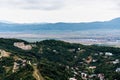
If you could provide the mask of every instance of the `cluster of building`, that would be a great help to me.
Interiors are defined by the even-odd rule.
[[[93,72],[96,70],[97,66],[89,66],[91,65],[87,66],[89,65],[86,64],[95,63],[99,60],[96,58],[91,57],[93,56],[89,56],[85,59],[86,58],[81,59],[84,61],[78,63],[82,64],[87,65],[85,68],[86,69],[91,70],[91,75],[89,72],[89,75],[87,70],[85,71],[80,70],[79,67],[80,66],[74,67],[72,67],[71,70],[72,70],[74,75],[72,75],[74,76],[68,79],[70,80],[77,80],[76,76],[82,77],[80,78],[83,80],[90,80],[88,79],[92,80],[96,78],[100,80],[105,80],[105,74],[104,73],[100,73],[96,74]],[[95,53],[92,55],[97,56],[101,56],[105,58],[106,56],[106,58],[114,56],[114,54],[110,52],[106,52],[102,53],[104,52],[98,52],[100,53]],[[109,64],[110,63],[115,65],[120,63],[119,59],[115,59],[113,60],[109,60]],[[120,72],[120,68],[118,68],[120,67],[116,68],[114,72]],[[65,67],[68,69],[70,69],[70,67],[68,66]],[[69,50],[72,51],[74,50]]]
[[[21,68],[25,67],[27,64],[32,65],[31,61],[29,60],[27,60],[19,58],[19,59],[14,62],[12,71],[13,73],[17,71]],[[32,64],[35,65],[35,64],[36,63]]]
[[[16,61],[15,60],[12,71],[13,73],[19,70],[20,67],[22,67],[26,66],[27,62],[28,61],[24,60],[21,59]]]

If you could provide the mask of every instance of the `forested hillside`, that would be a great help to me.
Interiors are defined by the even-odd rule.
[[[1,38],[0,41],[0,80],[87,80],[85,79],[100,80],[104,79],[107,80],[120,80],[120,48],[107,47],[94,45],[88,46],[83,45],[79,44],[70,43],[56,40],[46,40],[39,42],[30,43],[23,40],[15,39],[5,39]]]

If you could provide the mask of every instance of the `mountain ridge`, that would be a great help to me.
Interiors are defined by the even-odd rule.
[[[7,24],[65,24],[63,23],[67,24],[71,24],[69,23],[73,24],[84,23],[92,23],[101,22],[105,22],[116,21],[120,21],[120,17],[116,17],[118,18],[114,18],[109,20],[101,21],[97,21],[85,22],[59,22],[51,23],[47,22],[43,23],[45,22],[41,23],[42,22],[38,23],[40,22],[34,23],[17,23],[9,21],[4,20],[0,20],[0,23]]]
[[[4,32],[9,31],[15,32],[28,31],[36,31],[47,30],[51,31],[49,30],[61,30],[59,31],[64,30],[70,30],[74,31],[75,29],[75,31],[86,30],[101,29],[120,29],[119,25],[120,27],[120,18],[115,18],[117,19],[113,19],[109,21],[100,22],[96,22],[82,23],[52,23],[38,24],[18,24],[10,23],[12,24],[8,23],[10,24],[6,23],[0,23],[0,31],[6,31]]]

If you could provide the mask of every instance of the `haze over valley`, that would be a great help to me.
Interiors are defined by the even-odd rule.
[[[119,41],[120,43],[120,37],[119,39],[120,33],[120,18],[116,18],[108,21],[100,22],[78,23],[41,23],[25,24],[21,24],[5,22],[1,22],[0,25],[0,37],[7,38],[17,38],[26,40],[31,42],[35,41],[39,41],[47,39],[54,39],[66,41],[74,43],[78,43],[90,45],[91,44],[109,45],[114,46],[120,46]]]

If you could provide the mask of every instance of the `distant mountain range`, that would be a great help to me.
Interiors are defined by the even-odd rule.
[[[88,30],[103,29],[120,29],[120,18],[116,18],[109,21],[99,22],[80,23],[50,23],[40,24],[42,23],[38,24],[40,23],[34,24],[22,24],[12,23],[6,22],[8,23],[4,22],[0,22],[0,32],[10,32],[8,31],[13,32],[25,32],[29,31],[27,32],[31,31],[29,32],[33,31],[32,32],[36,31],[47,30],[60,30],[65,31],[63,30],[67,31],[65,30],[75,31]]]

